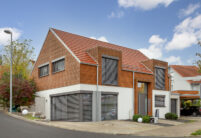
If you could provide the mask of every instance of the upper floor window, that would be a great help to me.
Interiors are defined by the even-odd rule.
[[[65,69],[65,59],[61,59],[52,63],[52,71],[53,73],[57,72],[62,71]]]
[[[49,73],[49,64],[39,67],[39,77],[47,76]]]
[[[118,83],[118,60],[116,59],[106,57],[102,57],[102,84],[117,85]]]
[[[160,90],[164,90],[165,88],[165,69],[159,67],[155,67],[155,88]]]

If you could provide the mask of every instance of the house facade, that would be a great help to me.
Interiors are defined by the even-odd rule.
[[[32,72],[32,76],[35,80],[38,87],[38,91],[36,95],[36,109],[44,114],[48,120],[88,121],[95,121],[119,119],[120,120],[132,119],[134,114],[155,115],[157,109],[160,118],[164,118],[165,113],[170,112],[170,102],[171,94],[169,90],[168,65],[166,62],[150,59],[137,50],[135,50],[112,44],[61,31],[51,28],[48,33]]]
[[[169,71],[171,76],[171,89],[173,93],[177,93],[180,94],[180,98],[183,99],[189,100],[196,99],[200,99],[201,97],[201,92],[200,94],[201,86],[201,73],[198,72],[198,67],[194,66],[175,65],[172,65],[169,67]]]

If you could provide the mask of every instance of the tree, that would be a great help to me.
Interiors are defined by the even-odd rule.
[[[34,95],[36,91],[36,85],[34,81],[35,80],[30,79],[30,73],[32,69],[31,67],[30,69],[30,65],[32,65],[32,60],[34,56],[33,51],[34,53],[34,49],[31,45],[31,40],[23,39],[25,40],[19,40],[13,41],[13,48],[12,52],[13,58],[13,74],[12,72],[13,79],[12,84],[13,82],[13,105],[18,106],[27,106],[31,105],[34,101]],[[8,45],[4,47],[3,52],[2,64],[0,68],[0,99],[3,103],[4,107],[9,107],[10,87],[10,55],[11,47],[12,46]]]
[[[37,89],[36,90],[36,85],[34,81],[35,80],[30,79],[30,80],[25,79],[22,77],[17,76],[13,76],[13,105],[22,106],[31,106],[29,105],[33,104],[35,96],[34,95]],[[3,102],[4,107],[9,107],[10,88],[10,83],[9,74],[8,72],[4,72],[4,73],[1,78],[0,83],[0,97]]]
[[[201,53],[198,53],[197,51],[196,55],[199,59],[196,61],[196,65],[197,64],[199,68],[199,72],[201,73]],[[198,44],[201,48],[201,41],[199,41]]]
[[[32,68],[29,67],[33,64],[32,63],[34,56],[34,49],[31,45],[31,40],[23,39],[25,40],[19,40],[13,41],[12,46],[13,44],[13,51],[12,49],[13,57],[13,74],[15,75],[19,75],[23,77],[24,78],[28,78],[32,69]],[[11,49],[10,45],[8,45],[4,47],[3,52],[3,66],[5,66],[4,69],[9,70],[10,66],[10,53]]]

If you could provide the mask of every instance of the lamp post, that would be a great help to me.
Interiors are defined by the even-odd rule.
[[[11,39],[10,46],[11,44],[10,57],[10,113],[12,113],[12,53],[13,49],[12,42],[12,32],[9,30],[4,30],[4,32],[11,35]]]

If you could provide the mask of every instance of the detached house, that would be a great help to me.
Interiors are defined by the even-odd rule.
[[[200,99],[201,97],[201,92],[200,94],[201,86],[201,73],[198,72],[198,67],[194,66],[175,65],[174,65],[172,65],[169,67],[169,71],[171,76],[171,91],[172,89],[173,93],[177,93],[180,94],[180,98],[186,100]]]
[[[36,105],[36,109],[41,112],[50,120],[86,121],[94,121],[118,119],[131,119],[134,114],[152,115],[154,116],[157,109],[159,109],[159,117],[164,118],[164,114],[170,111],[170,102],[171,94],[169,90],[168,63],[161,61],[148,58],[139,51],[100,41],[73,34],[50,28],[33,70],[32,74],[37,84],[39,91],[37,92]]]

